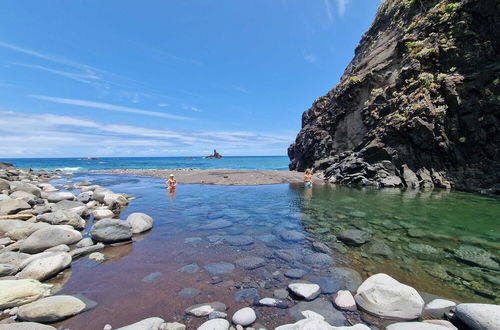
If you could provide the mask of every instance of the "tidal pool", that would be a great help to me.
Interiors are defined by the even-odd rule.
[[[62,286],[60,293],[82,295],[96,302],[97,307],[63,322],[64,326],[73,329],[98,329],[109,323],[115,328],[157,315],[170,322],[179,321],[194,329],[205,320],[186,316],[183,311],[193,304],[221,301],[229,307],[229,316],[242,307],[249,306],[256,297],[272,297],[275,289],[284,289],[297,276],[320,283],[324,293],[357,286],[361,280],[354,269],[364,278],[371,272],[384,272],[419,290],[465,302],[498,302],[500,203],[498,199],[458,192],[436,191],[431,192],[413,191],[357,189],[344,187],[316,186],[308,190],[299,185],[235,186],[179,185],[175,194],[168,194],[162,180],[154,178],[95,174],[75,174],[73,181],[89,180],[119,193],[127,193],[137,198],[121,213],[122,220],[134,212],[144,212],[156,219],[152,231],[140,236],[131,244],[106,248],[103,252],[108,260],[99,264],[85,257],[74,262],[71,268],[52,281]],[[281,324],[293,322],[293,310],[256,306],[258,324],[270,329]],[[350,247],[336,240],[339,233],[348,229],[358,229],[371,233],[371,240],[360,247]],[[314,248],[312,242],[324,242],[332,248],[326,255]],[[461,246],[466,248],[459,257],[455,253]],[[359,318],[359,314],[347,315],[349,320]],[[291,308],[297,301],[287,300]]]

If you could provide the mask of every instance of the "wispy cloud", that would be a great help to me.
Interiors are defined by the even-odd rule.
[[[317,59],[315,55],[311,54],[306,54],[304,57],[305,60],[310,63],[315,63]]]
[[[158,106],[161,107],[168,107],[169,105],[170,104],[163,103],[159,103]]]
[[[334,23],[334,3],[338,4],[337,5],[338,16],[343,17],[345,16],[348,4],[349,4],[350,0],[324,0],[325,11],[327,18],[330,23]]]
[[[328,19],[330,23],[332,23],[334,22],[334,18],[332,5],[330,1],[332,0],[324,0],[325,7],[325,11]]]
[[[197,112],[202,112],[203,110],[201,108],[190,105],[184,104],[183,103],[182,107],[185,111],[186,110]]]
[[[342,18],[345,15],[347,6],[350,0],[337,0],[338,6],[339,14]]]
[[[132,113],[142,115],[159,117],[171,119],[182,120],[187,120],[192,118],[187,117],[174,115],[166,113],[146,110],[138,109],[122,106],[105,103],[84,100],[55,97],[40,95],[30,95],[30,97],[45,101],[62,104],[66,104],[76,106],[99,109],[109,111],[121,112],[126,113]]]
[[[3,142],[0,146],[0,157],[20,157],[68,155],[69,151],[74,156],[89,154],[100,156],[113,155],[163,155],[166,150],[182,152],[186,155],[193,155],[200,154],[202,150],[209,150],[216,147],[227,152],[239,153],[252,152],[252,150],[271,150],[275,153],[282,153],[293,139],[293,135],[264,134],[244,131],[192,131],[165,129],[158,129],[140,126],[116,124],[108,124],[90,119],[49,114],[36,114],[7,111],[0,111],[0,117],[10,125],[0,125],[0,137]]]

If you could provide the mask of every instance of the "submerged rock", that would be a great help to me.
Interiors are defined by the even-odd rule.
[[[247,256],[249,257],[245,257],[235,260],[235,264],[245,269],[250,270],[251,270],[264,266],[266,263],[265,259],[262,258],[257,256]]]
[[[370,240],[371,238],[371,234],[367,232],[359,230],[346,230],[348,231],[344,231],[339,234],[338,239],[346,244],[355,246],[359,246],[364,244]]]
[[[465,263],[470,264],[477,265],[481,267],[496,270],[500,270],[499,264],[494,260],[492,255],[489,252],[482,249],[474,246],[462,245],[456,250],[454,252],[456,258]]]
[[[329,323],[325,322],[325,317],[315,312],[308,310],[300,312],[304,318],[300,320],[293,324],[288,324],[276,327],[275,330],[370,330],[370,328],[365,325],[361,324],[355,324],[357,325],[347,327],[341,326],[340,327],[332,326]]]
[[[260,299],[259,291],[255,288],[246,288],[248,289],[243,289],[239,290],[234,294],[234,298],[236,302],[245,301],[254,301]]]
[[[302,233],[298,231],[294,230],[287,230],[279,233],[279,235],[283,240],[293,242],[297,242],[301,241],[305,239],[305,235]]]
[[[77,314],[84,310],[86,306],[85,303],[78,298],[66,295],[61,295],[57,296],[53,296],[41,299],[37,301],[21,306],[18,311],[18,315],[22,320],[38,322],[56,322]]]
[[[234,270],[235,266],[233,264],[225,262],[220,262],[216,263],[211,263],[207,265],[204,267],[210,274],[215,275],[220,275],[230,273]]]
[[[198,272],[199,268],[200,267],[196,264],[191,264],[184,266],[177,270],[180,272],[188,274],[193,274],[197,272]]]
[[[303,262],[309,265],[329,266],[333,264],[333,260],[331,256],[327,254],[323,253],[314,253],[308,255],[304,257]]]
[[[294,279],[299,279],[303,277],[303,276],[307,274],[307,271],[303,269],[297,268],[293,268],[288,270],[287,270],[285,274],[284,275],[289,278]]]
[[[226,244],[233,246],[245,246],[253,244],[254,242],[253,238],[249,236],[243,235],[237,235],[233,236],[227,236],[223,238],[223,242]]]
[[[213,230],[226,228],[232,226],[233,224],[232,222],[227,220],[222,219],[218,219],[206,224],[201,226],[198,228],[205,230]]]
[[[424,306],[424,301],[415,289],[399,282],[386,274],[381,273],[372,276],[365,280],[358,289],[355,299],[359,307],[368,312],[381,317],[390,318],[395,318],[407,320],[417,319],[421,314]]]
[[[297,304],[289,309],[289,315],[296,321],[304,319],[303,311],[312,311],[322,316],[327,323],[331,325],[338,326],[343,326],[346,320],[344,314],[334,308],[331,302],[320,298],[313,301],[308,302],[304,301]]]

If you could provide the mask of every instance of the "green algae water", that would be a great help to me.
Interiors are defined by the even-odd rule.
[[[405,283],[427,292],[465,301],[499,302],[500,268],[500,200],[496,198],[455,191],[437,190],[361,189],[346,187],[317,186],[309,191],[304,190],[302,203],[303,217],[306,230],[341,253],[351,256],[355,268],[366,273],[384,272]],[[361,230],[371,234],[371,240],[359,247],[346,246],[337,239],[344,230]]]

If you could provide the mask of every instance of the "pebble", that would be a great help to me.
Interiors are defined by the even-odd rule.
[[[307,274],[307,271],[297,268],[291,268],[293,269],[289,269],[285,274],[286,277],[294,279],[299,279],[303,277],[303,276]]]
[[[235,266],[233,264],[225,262],[220,262],[216,263],[211,263],[207,265],[204,267],[210,274],[215,275],[220,275],[230,273],[234,270]]]
[[[184,266],[177,270],[180,272],[188,274],[193,274],[197,272],[198,272],[199,268],[200,267],[196,264],[189,264],[185,266]]]
[[[320,293],[320,286],[316,284],[312,283],[292,283],[288,285],[288,287],[294,294],[307,300],[314,300]]]
[[[235,324],[245,326],[252,324],[256,320],[256,316],[255,312],[252,308],[248,307],[246,307],[241,309],[234,313],[232,320]]]

